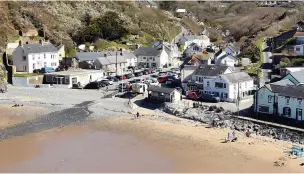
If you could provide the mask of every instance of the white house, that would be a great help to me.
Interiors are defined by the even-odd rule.
[[[186,73],[181,77],[185,79],[183,80],[182,81],[182,87],[186,92],[190,90],[191,91],[198,91],[199,93],[203,93],[204,89],[203,85],[205,79],[211,79],[215,78],[219,75],[233,72],[234,71],[227,66],[205,65],[203,65],[198,67],[193,71],[194,68],[195,67],[189,66],[189,71],[187,66],[184,67],[188,69],[185,69],[184,73]],[[190,74],[192,71],[194,72],[191,74]],[[183,73],[183,69],[181,72]]]
[[[303,112],[304,106],[303,100],[304,98],[304,86],[302,85],[304,81],[304,71],[297,71],[299,72],[294,72],[287,75],[281,80],[277,82],[265,85],[259,89],[256,93],[255,102],[254,100],[255,112],[259,113],[285,117],[302,121],[304,120]]]
[[[13,55],[13,63],[16,67],[16,71],[20,72],[24,72],[33,73],[33,70],[38,69],[40,69],[44,67],[51,67],[55,69],[59,66],[59,53],[60,55],[58,48],[52,44],[48,43],[34,44],[23,44],[19,43],[21,44],[14,50]]]
[[[236,56],[240,54],[240,47],[238,47],[232,44],[230,44],[226,47],[225,52],[229,55]]]
[[[170,65],[171,63],[171,66],[174,62],[173,60],[178,57],[180,56],[178,48],[176,44],[172,44],[172,45],[167,42],[158,41],[151,46],[159,49],[163,49],[162,48],[167,52],[169,60],[168,61]]]
[[[294,48],[294,53],[299,56],[303,56],[304,54],[304,44],[300,44],[302,45],[295,45]]]
[[[208,36],[206,35],[202,35],[198,36],[194,35],[186,35],[182,37],[181,37],[178,43],[179,43],[179,44],[184,46],[184,50],[187,49],[190,44],[195,43],[200,46],[200,47],[205,48],[209,45],[210,45],[210,40]]]
[[[152,47],[154,46],[146,47],[139,47],[135,52],[135,54],[137,57],[138,66],[145,67],[149,67],[162,68],[168,66],[170,62],[169,61],[169,56],[166,50],[164,45],[160,47]]]
[[[234,72],[232,73],[228,73],[220,75],[215,78],[204,79],[203,84],[204,82],[204,93],[207,94],[213,94],[216,96],[221,98],[221,100],[229,102],[234,102],[239,98],[240,100],[248,98],[249,96],[253,94],[254,86],[253,79],[245,72]]]
[[[233,67],[234,66],[238,64],[239,62],[239,60],[235,57],[231,55],[227,54],[226,55],[224,51],[221,55],[216,58],[215,63],[217,65],[224,65]]]

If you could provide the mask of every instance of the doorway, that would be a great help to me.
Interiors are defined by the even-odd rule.
[[[298,109],[296,110],[297,120],[302,121],[302,109]]]

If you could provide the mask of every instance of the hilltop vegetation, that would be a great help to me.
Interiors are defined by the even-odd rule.
[[[0,40],[14,41],[18,39],[18,30],[25,31],[32,28],[39,30],[40,35],[45,32],[47,38],[56,43],[63,43],[69,46],[82,43],[92,43],[101,39],[111,43],[110,45],[120,44],[124,41],[132,42],[130,35],[139,35],[136,41],[144,45],[149,44],[158,39],[170,40],[181,31],[179,21],[172,15],[161,10],[147,8],[134,2],[123,2],[81,1],[77,2],[67,1],[33,2],[10,1],[12,2],[0,2],[0,20],[2,24],[0,26]],[[4,46],[1,42],[0,48]]]

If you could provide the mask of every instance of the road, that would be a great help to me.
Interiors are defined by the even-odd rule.
[[[266,82],[269,82],[270,81],[268,77],[268,72],[271,70],[266,69],[262,69],[262,74],[260,78],[260,87],[264,86]],[[267,51],[263,52],[263,54],[264,58],[263,63],[270,63],[271,61],[270,57],[272,56],[272,53],[268,51]],[[264,42],[262,47],[263,51],[266,47],[267,49],[267,45],[266,42]]]
[[[187,29],[182,26],[181,27],[182,30],[181,33],[177,35],[173,40],[172,38],[171,45],[174,45],[174,41],[176,43],[183,35],[184,34],[187,32]]]

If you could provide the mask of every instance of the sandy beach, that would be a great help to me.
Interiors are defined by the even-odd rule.
[[[90,91],[96,100],[91,102],[76,91],[69,91],[72,95],[67,95],[64,100],[71,102],[66,104],[61,99],[65,90],[53,92],[51,100],[36,103],[44,98],[43,91],[37,92],[31,89],[24,92],[16,88],[14,92],[5,94],[7,98],[0,103],[1,114],[0,143],[0,172],[277,172],[303,172],[304,168],[299,166],[304,159],[290,159],[284,155],[284,150],[289,150],[292,144],[288,142],[278,141],[265,137],[246,137],[243,133],[237,132],[238,142],[222,143],[230,130],[218,128],[211,128],[198,122],[183,119],[154,110],[139,108],[133,110],[125,106],[124,101],[118,98],[104,99],[98,97],[99,91]],[[37,101],[20,101],[28,95],[34,97]],[[134,114],[138,111],[146,116],[139,119],[134,119]],[[274,166],[274,161],[281,161],[286,164],[281,167]],[[23,103],[24,107],[12,108],[13,103]],[[10,95],[23,96],[16,99]]]

